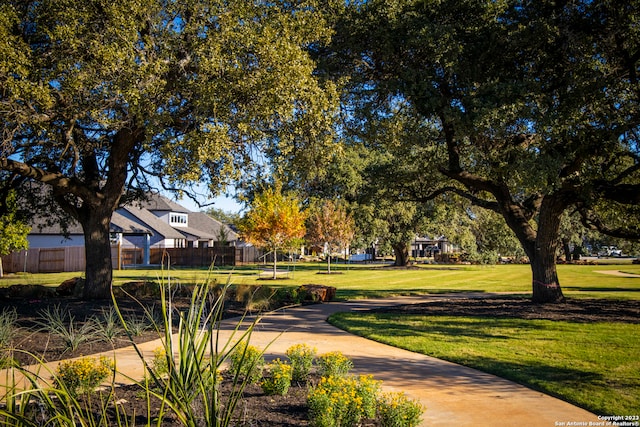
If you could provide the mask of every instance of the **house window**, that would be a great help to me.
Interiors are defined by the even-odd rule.
[[[185,248],[186,246],[186,239],[174,239],[174,247],[177,248]]]
[[[170,216],[170,224],[173,225],[186,225],[187,223],[187,214],[171,213]]]

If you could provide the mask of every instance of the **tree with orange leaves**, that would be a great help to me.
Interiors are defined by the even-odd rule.
[[[354,236],[354,220],[348,213],[343,205],[334,202],[330,200],[325,200],[323,204],[315,207],[308,219],[307,230],[307,239],[312,243],[319,246],[327,246],[328,253],[327,262],[327,272],[331,273],[330,261],[332,249],[347,249]]]
[[[249,210],[241,222],[240,227],[241,235],[245,241],[274,253],[273,272],[273,280],[277,277],[277,251],[293,247],[305,234],[305,226],[306,214],[300,210],[300,204],[296,197],[282,194],[281,186],[277,185],[273,188],[267,188],[255,198]]]

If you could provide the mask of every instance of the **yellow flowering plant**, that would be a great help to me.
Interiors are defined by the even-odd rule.
[[[378,402],[378,417],[382,427],[415,427],[419,425],[421,421],[421,417],[424,412],[424,408],[419,402],[409,399],[403,392],[390,392],[380,395]]]
[[[380,383],[374,380],[372,376],[330,376],[321,378],[319,384],[311,389],[307,399],[310,412],[312,425],[316,427],[348,427],[358,425],[363,418],[374,418],[376,413],[376,401]]]
[[[290,361],[292,369],[292,381],[307,381],[309,375],[312,369],[314,360],[318,351],[315,347],[311,347],[306,344],[296,344],[286,350],[286,355]]]
[[[353,367],[353,362],[338,350],[320,355],[317,361],[320,376],[346,376]]]
[[[243,343],[236,347],[230,356],[230,371],[242,378],[246,379],[250,384],[256,384],[262,379],[265,362],[263,355],[263,351],[254,346]]]
[[[263,392],[267,395],[273,395],[277,394],[282,396],[286,395],[290,387],[292,378],[292,366],[286,362],[279,359],[277,359],[267,365],[267,371],[269,372],[269,376],[263,378],[261,385]]]
[[[63,361],[58,366],[54,378],[54,384],[58,387],[65,388],[69,394],[74,396],[83,393],[89,393],[95,390],[112,372],[114,368],[113,362],[105,356],[99,359],[91,358],[86,358]]]

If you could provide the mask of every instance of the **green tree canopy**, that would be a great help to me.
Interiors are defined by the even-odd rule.
[[[31,229],[30,227],[17,217],[17,207],[15,201],[15,191],[10,191],[5,197],[0,210],[0,257],[11,253],[18,250],[27,249],[29,245],[28,243],[27,236]],[[0,277],[3,277],[2,259],[0,258]]]
[[[394,115],[398,105],[408,105],[402,110],[433,131],[429,138],[404,140],[405,151],[418,154],[409,157],[396,182],[426,183],[418,175],[421,170],[437,170],[441,176],[430,183],[430,187],[394,189],[396,195],[422,202],[445,192],[453,192],[480,206],[502,215],[531,261],[533,298],[537,302],[561,301],[563,297],[555,266],[560,220],[566,209],[578,210],[585,225],[615,236],[639,237],[636,207],[640,202],[640,79],[640,5],[636,0],[621,3],[584,1],[565,2],[547,1],[396,1],[376,0],[344,6],[343,12],[334,13],[336,33],[331,47],[317,52],[325,61],[325,77],[350,78],[343,102],[355,122],[365,131],[367,122]],[[619,221],[621,211],[636,219]],[[365,132],[357,137],[374,142]]]
[[[189,192],[190,184],[206,184],[214,194],[257,158],[261,150],[286,152],[330,139],[330,131],[323,129],[332,116],[334,86],[320,84],[314,73],[315,65],[307,51],[310,46],[321,46],[330,35],[314,1],[280,1],[152,0],[141,2],[137,0],[48,0],[36,1],[6,0],[0,6],[0,117],[3,123],[0,145],[0,169],[12,174],[7,185],[21,186],[21,194],[30,195],[34,212],[49,212],[54,199],[67,215],[83,225],[87,264],[84,298],[108,298],[112,279],[109,234],[110,217],[117,207],[157,185],[178,192]]]

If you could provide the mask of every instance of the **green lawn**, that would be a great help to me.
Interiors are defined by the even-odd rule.
[[[258,273],[269,266],[250,266],[216,269],[210,272],[205,269],[171,269],[169,273],[171,280],[187,283],[198,283],[210,278],[219,282],[245,285],[296,286],[303,284],[314,283],[335,286],[338,290],[338,296],[344,298],[370,297],[415,293],[473,292],[513,292],[527,294],[531,292],[531,274],[529,265],[465,266],[421,265],[419,269],[400,270],[370,265],[333,265],[331,270],[338,274],[320,274],[326,271],[326,264],[287,264],[281,263],[277,269],[289,269],[289,279],[260,280]],[[594,266],[558,265],[558,272],[564,292],[568,297],[586,297],[624,299],[640,299],[640,278],[627,278],[607,275],[596,272],[602,270],[619,270],[640,275],[640,266],[628,260],[624,265],[603,264]],[[15,284],[44,284],[54,286],[69,278],[83,275],[77,272],[69,273],[8,275],[0,280],[0,287]],[[166,280],[167,275],[159,269],[114,270],[114,284],[119,285],[128,281],[147,279],[152,280]]]
[[[595,323],[454,316],[416,316],[381,314],[340,313],[331,317],[332,323],[355,334],[395,346],[468,366],[506,378],[558,397],[602,415],[636,415],[640,406],[640,324],[631,324],[608,322]]]

